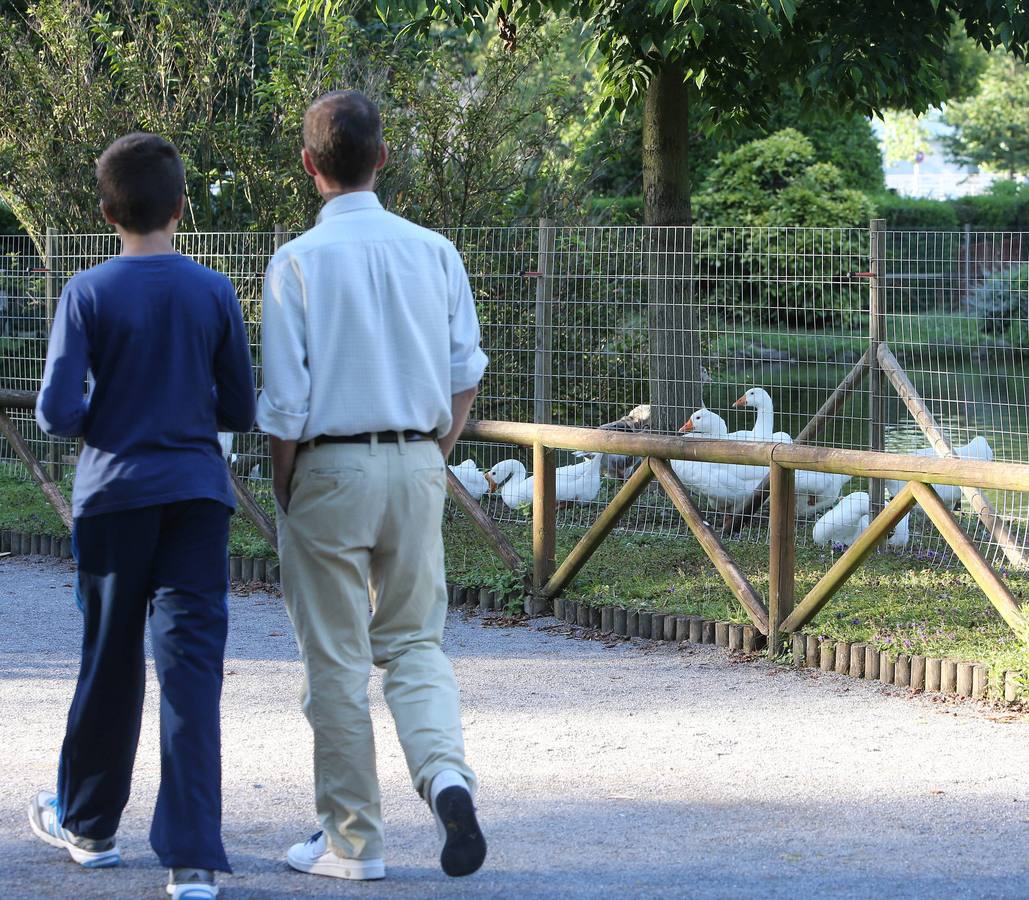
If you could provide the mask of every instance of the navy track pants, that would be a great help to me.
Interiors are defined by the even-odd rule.
[[[57,792],[62,825],[79,836],[101,839],[115,835],[128,797],[140,729],[145,685],[144,626],[149,617],[154,661],[161,690],[160,713],[161,781],[150,834],[151,845],[166,868],[190,867],[230,871],[221,839],[220,703],[227,624],[227,546],[230,509],[214,500],[191,500],[75,519],[73,540],[78,567],[76,597],[85,618],[81,666],[61,754]]]

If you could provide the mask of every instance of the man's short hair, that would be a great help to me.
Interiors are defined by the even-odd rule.
[[[349,188],[361,185],[369,180],[375,171],[382,141],[382,129],[380,113],[375,103],[356,90],[340,90],[324,94],[312,103],[305,113],[303,131],[304,145],[319,172],[342,187]]]
[[[149,133],[135,132],[116,139],[97,160],[96,173],[100,195],[108,214],[124,229],[133,233],[144,234],[164,228],[171,219],[185,190],[185,177],[183,164],[175,147],[163,138]]]

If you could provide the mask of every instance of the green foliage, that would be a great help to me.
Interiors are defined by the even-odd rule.
[[[1029,230],[1029,184],[999,181],[993,184],[988,192],[980,195],[959,198],[953,201],[958,221],[971,223],[975,228],[984,230],[1021,231]]]
[[[846,186],[841,174],[831,163],[816,162],[812,143],[797,131],[787,129],[719,157],[696,197],[695,206],[699,223],[713,225],[760,226],[754,229],[717,231],[698,260],[707,303],[715,303],[725,317],[780,324],[813,325],[831,322],[850,323],[861,311],[853,306],[855,293],[835,279],[826,279],[820,267],[823,254],[847,256],[859,253],[858,238],[844,228],[864,226],[872,214],[872,205],[862,193]],[[806,272],[793,270],[788,284],[781,284],[777,247],[789,245],[791,255]],[[789,231],[774,226],[812,226],[835,230],[823,232]],[[721,271],[731,260],[731,274]]]
[[[887,227],[932,230],[949,230],[958,228],[960,224],[955,207],[951,201],[904,197],[892,192],[883,192],[870,197],[875,209],[875,216],[885,219]]]
[[[991,53],[977,92],[965,100],[948,105],[943,119],[955,128],[957,132],[944,138],[948,150],[956,160],[1006,174],[1013,178],[1015,174],[1029,172],[1029,75],[1025,63],[1008,53],[999,50]]]
[[[571,204],[582,186],[571,183],[561,133],[567,121],[581,116],[583,97],[574,79],[575,72],[560,71],[566,29],[552,27],[523,34],[516,51],[507,51],[499,39],[486,41],[474,58],[475,73],[468,73],[467,46],[459,52],[438,52],[425,59],[425,72],[411,88],[413,149],[401,166],[405,183],[393,207],[432,227],[512,223],[563,212],[563,206]]]
[[[832,163],[841,173],[847,186],[868,192],[884,189],[882,159],[878,142],[867,118],[857,114],[806,108],[797,96],[787,91],[782,101],[764,121],[706,131],[696,128],[690,131],[688,155],[692,182],[698,185],[706,178],[719,155],[787,128],[794,128],[810,140],[817,161]],[[630,198],[639,194],[642,187],[641,110],[634,106],[621,117],[594,118],[579,125],[566,139],[570,140],[582,178],[592,192],[608,197]],[[639,224],[642,220],[642,204],[629,200],[624,204],[595,204],[591,214],[605,224]]]
[[[964,299],[965,306],[978,321],[978,327],[984,333],[1000,337],[1017,347],[1029,349],[1029,264],[1020,264],[990,274]]]
[[[16,216],[6,204],[0,201],[0,235],[11,235],[23,233],[23,230],[20,225]]]
[[[889,164],[914,162],[918,154],[928,152],[930,148],[930,136],[921,118],[905,110],[891,110],[884,115],[884,132],[885,162]]]
[[[736,150],[720,156],[706,178],[696,198],[698,221],[703,224],[746,225],[762,226],[782,225],[836,227],[859,226],[867,222],[872,210],[864,194],[847,187],[838,169],[830,163],[817,162],[812,142],[794,129],[785,129],[766,138],[752,141]]]
[[[986,193],[947,200],[937,200],[903,197],[888,191],[870,196],[877,216],[883,218],[889,227],[929,230],[953,230],[969,223],[975,230],[998,231],[1029,231],[1029,185],[1006,181],[997,181]]]

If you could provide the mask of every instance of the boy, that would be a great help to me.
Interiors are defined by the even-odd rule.
[[[60,758],[56,793],[39,792],[28,807],[31,829],[45,843],[64,848],[83,867],[107,867],[121,863],[115,834],[128,797],[141,720],[145,674],[143,631],[149,617],[155,665],[161,688],[161,783],[150,834],[151,846],[171,873],[167,891],[177,900],[215,897],[214,870],[230,871],[220,836],[221,816],[219,707],[227,623],[227,538],[234,498],[216,430],[246,432],[254,425],[255,398],[248,342],[235,292],[228,279],[175,252],[172,239],[183,212],[185,183],[182,161],[174,147],[156,135],[137,133],[118,138],[101,156],[96,167],[103,216],[121,236],[122,255],[74,276],[65,287],[55,319],[35,417],[49,435],[84,438],[73,493],[73,539],[78,567],[75,597],[85,617],[82,662]]]

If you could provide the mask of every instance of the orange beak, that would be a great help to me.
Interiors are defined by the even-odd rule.
[[[679,433],[686,433],[690,432],[694,430],[694,425],[692,420],[688,420],[679,428]]]
[[[489,493],[495,492],[498,488],[497,484],[489,472],[488,471],[483,474],[489,486]]]
[[[733,406],[737,408],[747,406],[746,394],[745,394],[740,397],[734,402]]]

